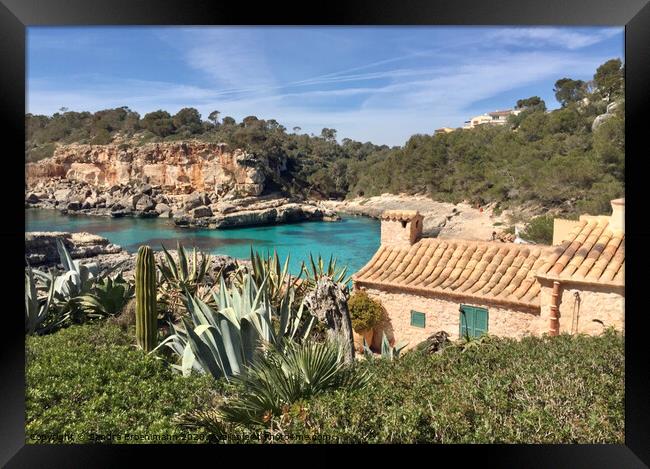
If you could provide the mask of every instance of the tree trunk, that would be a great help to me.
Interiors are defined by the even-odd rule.
[[[341,285],[336,283],[329,277],[321,277],[313,290],[309,292],[305,298],[305,302],[311,313],[321,321],[325,323],[328,329],[328,340],[343,340],[345,345],[344,350],[345,363],[352,363],[354,360],[354,345],[351,321],[347,306],[347,300],[349,295],[347,287]]]

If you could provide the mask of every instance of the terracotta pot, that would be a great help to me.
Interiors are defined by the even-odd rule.
[[[358,333],[355,331],[353,331],[353,336],[355,348],[359,353],[363,353],[363,340],[365,339],[367,346],[371,348],[374,333],[373,329],[367,329],[369,330],[362,331]]]

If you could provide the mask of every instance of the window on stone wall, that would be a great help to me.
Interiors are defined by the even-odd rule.
[[[415,310],[411,310],[411,323],[410,321],[411,326],[421,328],[425,328],[426,324],[426,317],[425,313],[416,311]]]

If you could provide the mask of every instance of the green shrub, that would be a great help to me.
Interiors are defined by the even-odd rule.
[[[368,370],[358,370],[344,362],[344,344],[329,341],[323,343],[307,341],[301,344],[286,340],[283,349],[273,347],[264,358],[254,363],[240,379],[244,389],[239,395],[227,401],[220,410],[227,422],[238,424],[252,424],[263,425],[273,416],[279,416],[285,408],[293,404],[337,388],[341,389],[358,390],[364,388],[368,380]]]
[[[521,234],[521,238],[532,241],[536,243],[546,244],[548,245],[552,244],[553,235],[554,217],[546,215],[544,216],[539,216],[532,219]]]
[[[362,365],[372,370],[368,389],[372,389],[372,398],[365,392],[341,390],[314,398],[306,404],[300,418],[288,418],[283,427],[286,440],[298,442],[313,441],[371,443],[608,443],[622,444],[624,440],[624,340],[620,334],[609,331],[599,337],[562,335],[558,337],[526,338],[520,340],[491,338],[477,347],[446,347],[442,352],[430,355],[420,352],[408,352],[397,361],[375,360]]]
[[[80,326],[74,326],[46,336],[28,337],[26,343],[26,430],[28,443],[59,442],[76,443],[93,442],[93,435],[114,435],[122,438],[115,442],[125,442],[125,435],[147,435],[160,438],[176,438],[172,442],[183,442],[184,433],[174,422],[174,414],[209,407],[216,396],[217,383],[206,375],[184,378],[174,373],[161,361],[150,355],[144,355],[135,349],[133,330],[126,332],[108,321]]]
[[[353,329],[357,332],[365,331],[373,328],[380,322],[383,316],[383,309],[381,303],[369,297],[368,294],[362,291],[358,291],[351,296],[348,302],[348,307],[352,323]]]
[[[42,159],[48,158],[53,156],[56,145],[52,143],[47,143],[27,150],[27,162],[36,162]]]
[[[102,145],[111,144],[112,140],[111,134],[105,129],[99,129],[89,143],[92,145]]]

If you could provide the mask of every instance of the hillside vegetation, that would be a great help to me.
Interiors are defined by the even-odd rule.
[[[275,183],[278,188],[292,194],[315,197],[336,198],[377,195],[385,192],[426,194],[439,201],[482,203],[497,202],[502,209],[532,202],[545,209],[555,208],[569,216],[587,212],[593,214],[608,213],[610,200],[624,195],[624,124],[623,67],[620,59],[612,59],[600,66],[590,82],[561,77],[553,89],[561,108],[548,112],[544,101],[535,96],[519,100],[515,106],[523,112],[510,118],[509,126],[486,126],[434,135],[413,135],[403,146],[391,147],[347,139],[337,142],[335,129],[324,128],[320,135],[307,135],[298,127],[288,130],[273,119],[263,120],[251,115],[239,122],[214,110],[205,122],[195,108],[184,108],[173,116],[162,109],[142,116],[126,107],[99,111],[94,113],[69,111],[65,108],[51,116],[26,114],[26,160],[35,161],[52,155],[56,145],[74,143],[139,145],[148,142],[196,139],[201,141],[222,142],[263,155],[270,160],[287,161],[287,169]],[[618,105],[606,112],[610,102]]]

